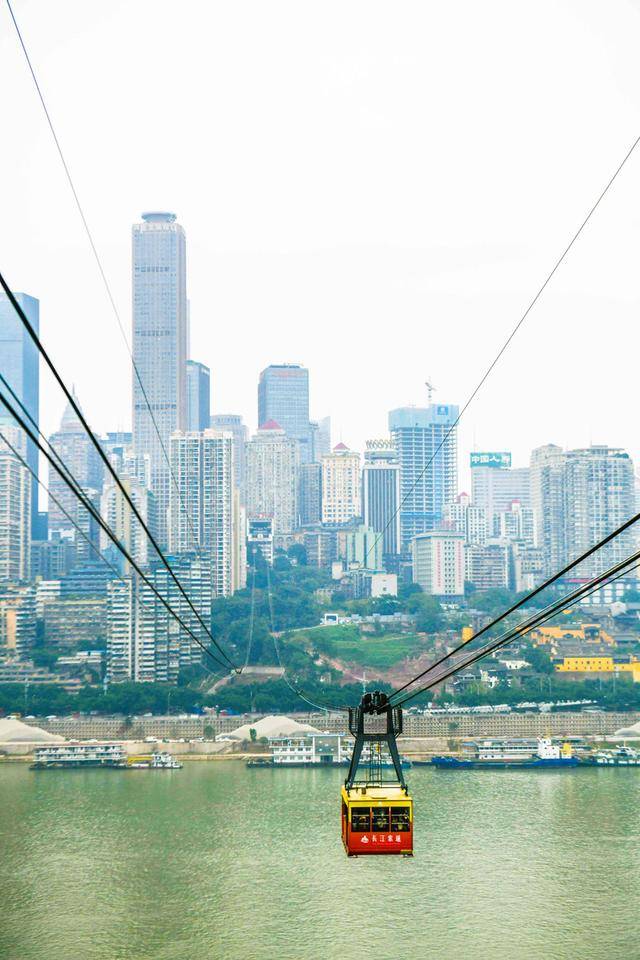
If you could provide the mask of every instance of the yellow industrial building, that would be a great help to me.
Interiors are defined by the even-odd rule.
[[[634,682],[640,682],[640,660],[632,656],[620,661],[611,656],[588,656],[570,656],[564,657],[562,663],[556,664],[556,671],[570,674],[630,673]]]

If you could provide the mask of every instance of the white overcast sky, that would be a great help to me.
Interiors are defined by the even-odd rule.
[[[367,437],[385,434],[389,408],[426,401],[425,379],[435,383],[437,401],[462,404],[640,130],[640,3],[616,1],[399,2],[165,1],[12,0],[128,333],[130,329],[130,227],[144,209],[173,209],[187,232],[192,356],[212,367],[214,412],[240,412],[255,428],[257,374],[270,362],[301,361],[310,368],[312,416],[332,415],[335,439],[361,450]],[[550,441],[575,447],[597,441],[624,446],[640,461],[638,365],[640,296],[640,147],[467,414],[460,429],[461,464],[471,449],[513,450],[516,465],[526,464],[531,447]],[[130,426],[130,372],[126,353],[4,4],[0,2],[0,83],[2,110],[0,268],[14,289],[32,293],[41,301],[41,335],[98,432]],[[46,379],[41,389],[43,429],[55,429],[64,404]]]

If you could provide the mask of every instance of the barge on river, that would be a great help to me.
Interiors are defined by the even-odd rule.
[[[179,769],[183,766],[168,752],[157,751],[149,755],[129,757],[121,743],[66,743],[35,748],[32,770],[75,769],[100,768],[126,770],[149,769]]]
[[[317,734],[282,737],[274,737],[269,739],[270,754],[264,757],[247,760],[247,766],[254,768],[281,768],[320,766],[324,767],[349,766],[354,745],[353,738],[339,734],[324,733]],[[362,750],[361,764],[368,764],[371,758],[371,748],[375,751],[376,747],[367,743]],[[385,768],[393,768],[390,756],[382,755],[374,758],[376,765]],[[411,767],[411,761],[401,756],[401,764],[403,768]]]
[[[534,739],[492,739],[466,742],[463,746],[465,752],[461,757],[447,756],[434,756],[430,762],[438,769],[456,770],[473,769],[498,769],[513,768],[526,769],[571,768],[580,765],[583,761],[573,754],[570,743],[556,744],[549,738],[538,738]]]

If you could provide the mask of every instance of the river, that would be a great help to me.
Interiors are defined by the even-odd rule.
[[[181,771],[31,771],[22,763],[0,764],[0,960],[335,960],[370,957],[385,960],[631,960],[640,956],[640,770],[508,771],[438,771],[419,767],[407,772],[416,804],[415,858],[345,858],[339,836],[339,787],[343,770],[249,770],[240,762],[188,762]]]

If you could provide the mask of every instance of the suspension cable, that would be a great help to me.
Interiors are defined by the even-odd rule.
[[[442,663],[467,646],[518,609],[524,606],[532,599],[588,558],[635,524],[640,518],[640,512],[638,512],[606,536],[517,601],[506,610],[488,623],[466,640],[441,657],[423,671],[394,691],[390,696],[394,697],[429,673]]]
[[[92,504],[87,494],[62,458],[44,434],[36,421],[2,373],[0,373],[0,381],[10,394],[12,398],[18,405],[42,441],[47,444],[48,451],[56,460],[55,469],[63,477],[64,481],[70,488],[87,512],[92,515],[87,503],[91,504],[91,507],[97,511],[97,507]],[[27,468],[48,494],[77,529],[80,529],[59,502],[41,482],[38,477],[27,464]],[[96,549],[92,541],[82,532],[85,539]],[[107,521],[102,518],[101,529]],[[101,552],[97,550],[98,555],[102,557]],[[216,657],[215,662],[219,663]]]
[[[187,519],[194,542],[199,546],[200,541],[186,506],[154,414],[129,342],[100,256],[66,160],[34,68],[10,1],[5,0],[21,47],[49,128],[85,232],[88,240],[121,335],[147,408],[183,511]]]
[[[402,498],[396,509],[365,554],[363,565],[365,566],[370,553],[374,550],[389,528],[395,521],[398,515],[458,425],[462,417],[477,395],[506,351],[538,301],[607,194],[625,165],[640,142],[640,135],[633,142],[628,150],[565,248],[556,261],[540,287],[513,328],[459,412],[454,422],[451,424],[428,461],[416,478],[407,492]]]
[[[197,644],[204,651],[220,666],[225,669],[229,669],[227,665],[214,656],[210,649],[204,645],[192,630],[174,610],[170,604],[162,595],[141,568],[128,550],[119,540],[83,491],[76,488],[71,480],[57,464],[55,459],[43,445],[38,437],[4,395],[0,394],[0,401],[60,476],[111,541],[166,609]]]
[[[106,557],[72,516],[68,512],[64,506],[43,481],[2,431],[0,429],[0,438],[23,467],[27,470],[74,528],[84,539],[97,558],[101,560],[114,575],[117,579],[126,584],[128,581],[112,562]],[[217,676],[220,671],[213,671],[203,662],[202,667],[213,676]],[[139,596],[135,596],[135,601],[140,612],[144,614]],[[226,674],[227,668],[217,660],[213,660],[223,667]]]
[[[239,669],[220,646],[186,592],[171,567],[155,538],[151,532],[99,442],[95,436],[75,399],[67,387],[52,360],[40,341],[33,327],[6,282],[4,276],[0,272],[0,283],[24,326],[64,394],[94,447],[154,548],[158,556],[209,639],[228,663],[230,667],[238,672]]]

